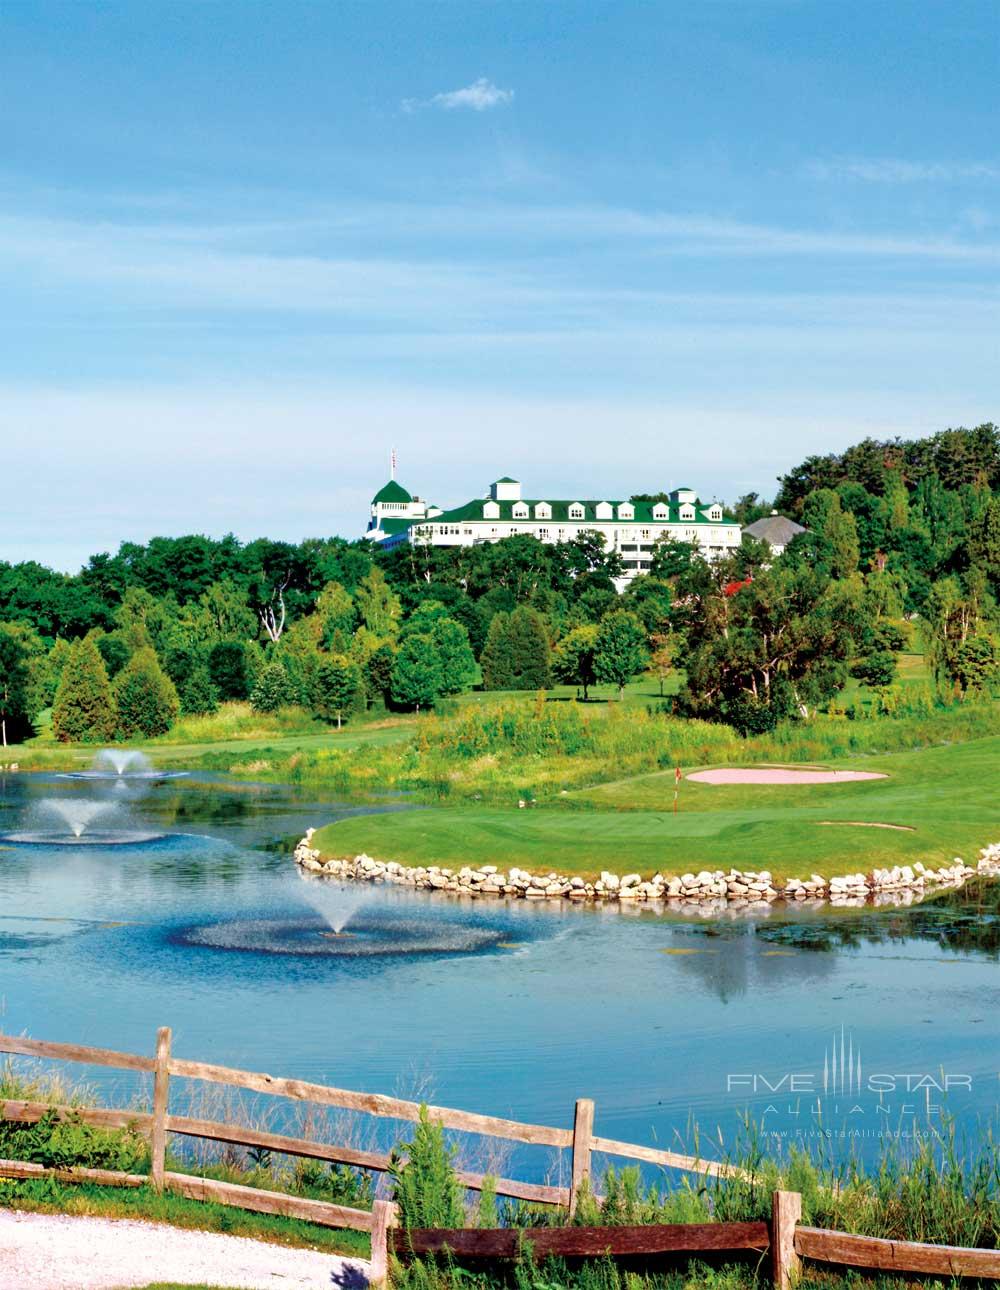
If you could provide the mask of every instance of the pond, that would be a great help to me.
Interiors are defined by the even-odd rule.
[[[764,917],[690,922],[646,910],[464,900],[389,886],[346,887],[299,873],[290,851],[306,828],[359,809],[319,802],[293,789],[206,777],[100,783],[24,773],[0,778],[0,834],[55,834],[87,816],[78,841],[0,842],[0,1024],[8,1032],[150,1053],[158,1025],[172,1026],[176,1055],[544,1123],[570,1125],[574,1098],[594,1098],[598,1134],[643,1143],[690,1147],[692,1127],[733,1140],[745,1115],[784,1138],[873,1153],[882,1140],[954,1117],[965,1129],[983,1125],[997,1110],[1000,887],[976,884],[906,910],[804,913],[777,907]],[[95,1072],[109,1097],[126,1093],[123,1074]]]

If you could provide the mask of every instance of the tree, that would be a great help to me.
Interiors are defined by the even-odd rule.
[[[318,641],[321,648],[344,653],[357,622],[357,612],[353,596],[339,582],[331,582],[324,587],[317,598],[315,614],[319,624]]]
[[[392,674],[396,652],[390,644],[384,643],[369,654],[363,667],[366,690],[370,696],[381,698],[384,703],[389,697],[391,690]]]
[[[954,669],[954,678],[964,692],[976,692],[985,690],[996,681],[1000,672],[1000,660],[995,640],[984,634],[973,634],[957,650]]]
[[[359,583],[355,593],[357,610],[365,626],[378,638],[391,638],[398,634],[402,611],[400,599],[390,587],[381,569],[373,567]]]
[[[599,625],[595,639],[594,670],[598,681],[618,686],[619,699],[623,699],[625,686],[632,677],[646,666],[647,658],[645,634],[637,617],[629,612],[619,610],[606,615]]]
[[[60,742],[79,741],[86,742],[111,740],[116,732],[118,714],[114,697],[103,660],[92,637],[87,636],[74,643],[66,660],[53,706],[53,731]]]
[[[118,713],[117,733],[127,739],[137,736],[152,737],[166,733],[178,715],[180,704],[174,684],[160,666],[154,650],[150,646],[137,651],[120,673],[113,687]]]
[[[847,661],[864,639],[869,625],[861,576],[835,581],[816,568],[784,562],[784,557],[733,591],[725,566],[698,575],[680,589],[686,607],[678,663],[688,678],[682,701],[691,714],[729,722],[745,734],[770,729],[779,721],[834,697],[846,679]]]
[[[531,690],[545,689],[551,686],[550,656],[551,651],[543,620],[536,610],[528,606],[519,606],[510,616],[508,628],[508,640],[513,677],[513,688]]]
[[[294,702],[294,688],[285,667],[279,662],[269,662],[264,665],[249,698],[254,711],[264,713],[272,713]]]
[[[673,635],[668,631],[656,631],[650,638],[650,655],[649,664],[651,668],[658,675],[660,697],[664,697],[664,686],[666,678],[674,667],[675,645]]]
[[[512,660],[509,645],[510,614],[499,610],[491,620],[480,659],[483,687],[487,690],[504,690],[514,688]]]
[[[665,535],[658,539],[654,544],[650,559],[650,577],[659,581],[666,581],[675,578],[688,570],[693,560],[700,557],[698,544],[679,540]]]
[[[891,684],[896,680],[897,666],[895,654],[888,650],[875,650],[869,655],[858,660],[850,666],[851,675],[864,684],[875,687],[883,687]]]
[[[974,656],[966,655],[964,663],[962,651],[970,639],[989,636],[988,598],[984,585],[984,576],[981,571],[970,570],[964,580],[956,576],[941,579],[934,583],[927,598],[921,622],[926,659],[940,687],[953,682],[963,686],[963,677],[970,675],[968,664]]]
[[[345,718],[352,714],[365,699],[360,667],[346,655],[334,652],[322,658],[317,668],[314,683],[314,706],[317,714],[329,721],[336,720],[339,729]]]
[[[860,557],[860,546],[857,527],[853,516],[843,510],[840,495],[832,489],[821,489],[812,493],[806,498],[802,513],[802,521],[812,538],[816,564],[833,578],[846,578],[857,571]],[[798,535],[802,539],[808,535]]]
[[[437,653],[441,672],[443,694],[457,694],[470,687],[476,678],[476,665],[466,629],[455,620],[447,617],[438,619],[433,625],[430,635]]]
[[[17,741],[31,730],[30,676],[27,651],[19,633],[13,625],[0,624],[0,737],[3,747],[7,746],[10,739]]]
[[[199,611],[196,618],[201,629],[200,636],[205,640],[214,643],[221,640],[252,639],[257,635],[258,621],[248,601],[247,591],[232,578],[226,578],[211,584],[198,600]]]
[[[191,715],[204,715],[214,713],[218,707],[219,697],[218,692],[212,681],[207,665],[199,662],[189,673],[180,690],[182,712]]]
[[[404,638],[396,655],[391,677],[391,695],[394,702],[401,707],[416,708],[432,706],[443,692],[444,679],[442,675],[440,658],[432,636],[415,632]]]
[[[244,700],[248,697],[251,686],[246,649],[242,641],[224,640],[216,643],[209,652],[207,663],[212,682],[223,700]]]
[[[1000,498],[992,498],[978,520],[970,529],[968,543],[969,560],[983,570],[990,582],[995,594],[1000,594]]]
[[[574,685],[582,688],[584,702],[589,700],[589,688],[596,682],[595,663],[595,649],[598,632],[596,625],[585,625],[573,629],[557,644],[552,657],[552,673],[556,680],[563,684]]]
[[[104,662],[110,679],[113,680],[127,663],[131,655],[128,643],[120,632],[110,633],[101,633],[95,637],[96,644]]]

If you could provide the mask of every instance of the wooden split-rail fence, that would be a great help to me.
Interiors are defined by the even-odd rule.
[[[153,1102],[151,1112],[0,1099],[0,1119],[33,1124],[49,1113],[106,1128],[130,1128],[148,1136],[151,1162],[149,1176],[104,1169],[45,1167],[36,1163],[0,1159],[0,1177],[18,1179],[49,1177],[62,1181],[169,1190],[190,1198],[308,1221],[324,1226],[371,1233],[373,1283],[385,1280],[391,1252],[401,1259],[449,1250],[455,1258],[495,1260],[517,1257],[647,1257],[655,1255],[740,1253],[770,1257],[775,1290],[791,1290],[803,1258],[835,1265],[902,1273],[1000,1279],[1000,1251],[882,1239],[801,1226],[801,1196],[791,1191],[773,1192],[771,1221],[601,1227],[574,1226],[527,1229],[399,1230],[393,1203],[376,1199],[372,1211],[166,1170],[166,1146],[169,1133],[382,1172],[389,1168],[388,1154],[270,1132],[230,1123],[169,1113],[170,1079],[191,1079],[384,1118],[416,1122],[422,1105],[394,1097],[353,1091],[173,1057],[170,1028],[159,1029],[153,1056],[0,1034],[0,1053],[119,1069],[153,1075]],[[429,1119],[450,1130],[572,1152],[568,1187],[489,1177],[498,1195],[575,1210],[582,1189],[589,1185],[593,1152],[714,1176],[747,1176],[736,1166],[595,1135],[593,1101],[579,1098],[575,1104],[572,1129],[532,1124],[434,1105],[426,1108]],[[487,1176],[459,1170],[458,1179],[468,1189],[483,1190]]]

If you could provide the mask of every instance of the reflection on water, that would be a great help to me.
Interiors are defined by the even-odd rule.
[[[691,1123],[732,1136],[746,1112],[787,1139],[844,1131],[847,1144],[873,1151],[880,1132],[910,1131],[947,1109],[968,1125],[996,1110],[1000,886],[976,884],[902,911],[772,911],[765,920],[686,921],[652,912],[451,899],[386,885],[352,887],[307,880],[289,858],[305,827],[336,817],[339,810],[287,789],[194,778],[150,785],[127,802],[132,826],[167,835],[146,847],[0,847],[0,1025],[11,1031],[149,1053],[158,1024],[172,1025],[178,1055],[378,1092],[427,1096],[445,1104],[568,1126],[576,1097],[594,1097],[600,1134],[668,1145]],[[100,790],[92,783],[23,775],[0,780],[0,831],[11,831],[42,798],[87,800]],[[830,1053],[838,1044],[860,1057],[860,1088],[845,1091],[829,1084]],[[119,1095],[131,1094],[125,1077],[104,1070],[93,1079]],[[953,1075],[945,1097],[930,1087]]]

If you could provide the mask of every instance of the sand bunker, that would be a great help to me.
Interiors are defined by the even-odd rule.
[[[751,768],[722,768],[693,772],[686,777],[692,781],[716,785],[750,784],[767,785],[811,785],[883,779],[886,775],[872,772],[854,771],[834,771],[814,769],[763,767]]]
[[[884,829],[898,831],[916,831],[913,826],[904,826],[890,823],[880,822],[850,821],[819,821],[820,826],[832,826],[855,827]]]

